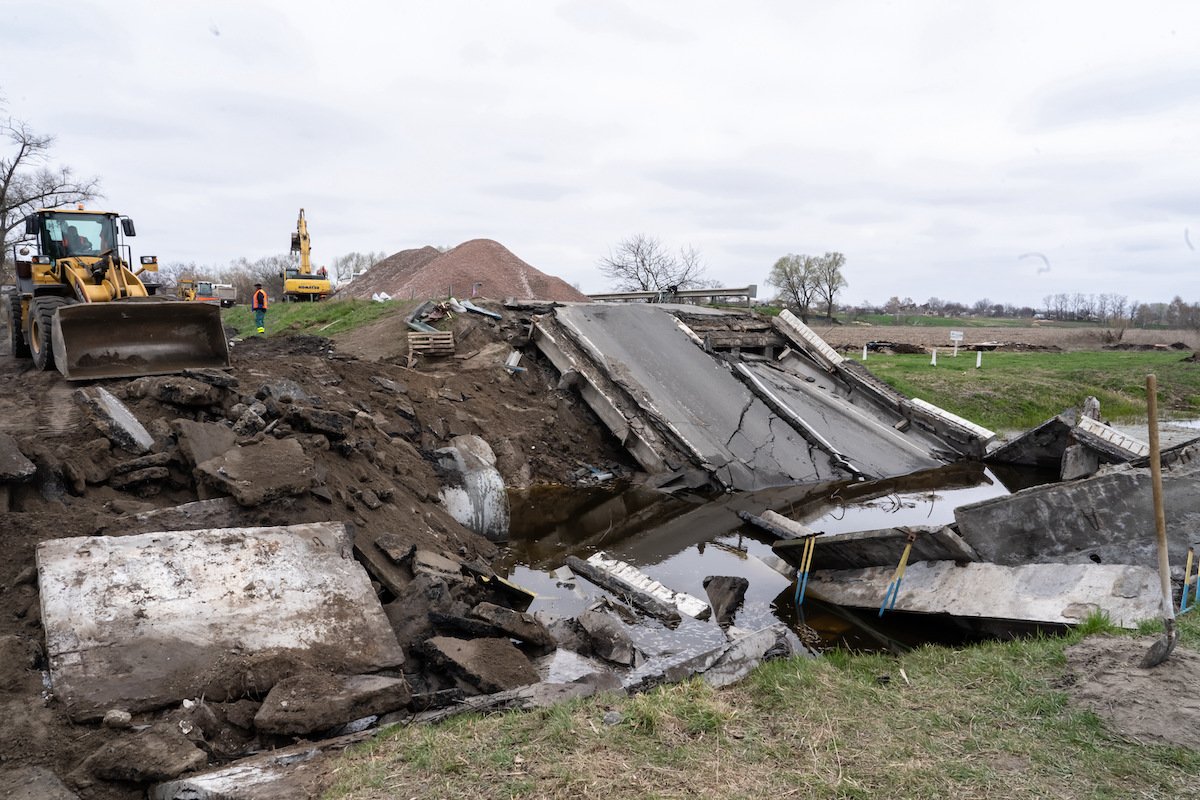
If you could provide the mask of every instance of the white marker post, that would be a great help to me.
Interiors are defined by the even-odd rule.
[[[934,348],[933,350],[932,348],[931,366],[936,366],[936,348]]]
[[[951,330],[949,334],[950,338],[954,346],[953,356],[957,358],[959,343],[963,341],[964,335],[962,331]]]
[[[977,369],[981,368],[982,351],[977,351],[977,356],[976,367]]]
[[[862,361],[866,361],[867,359],[867,354],[868,350],[866,344],[863,345],[862,356]]]

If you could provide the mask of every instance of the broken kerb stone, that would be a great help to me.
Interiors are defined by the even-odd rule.
[[[539,679],[536,671],[526,656],[507,639],[495,638],[467,640],[443,636],[429,638],[422,646],[422,652],[433,663],[448,670],[453,676],[487,694],[536,683]]]
[[[140,455],[149,451],[154,445],[153,437],[131,411],[111,393],[102,387],[92,386],[76,390],[75,397],[82,404],[97,428],[116,446],[126,451]]]
[[[246,446],[232,448],[224,454],[204,462],[196,467],[197,476],[215,489],[232,495],[240,505],[249,507],[282,497],[299,495],[308,491],[313,484],[314,462],[304,451],[300,443],[293,438],[279,439],[269,438]]]
[[[788,637],[788,632],[785,626],[779,623],[748,634],[734,638],[722,654],[702,675],[703,680],[715,688],[731,685],[743,679],[760,664],[769,657],[783,658],[793,655],[796,651]]]
[[[636,667],[646,661],[646,655],[638,649],[620,621],[610,613],[588,610],[578,615],[578,622],[588,635],[593,652],[598,656],[612,663],[624,666]]]
[[[507,541],[509,529],[509,510],[508,499],[503,480],[496,468],[495,454],[485,440],[475,435],[454,436],[447,447],[436,451],[441,466],[450,472],[457,483],[443,487],[439,497],[449,512],[460,524],[493,541]]]
[[[363,567],[352,556],[349,535],[343,523],[313,523],[282,527],[230,528],[51,540],[38,545],[39,592],[53,689],[75,720],[99,719],[109,708],[120,707],[135,713],[165,706],[207,691],[210,699],[223,700],[207,687],[244,678],[240,673],[269,657],[289,657],[332,672],[357,674],[398,666],[405,659]]]
[[[376,675],[338,675],[321,672],[306,672],[283,679],[271,689],[254,719],[255,729],[261,732],[285,735],[306,735],[333,728],[367,716],[383,714],[404,707],[412,697],[406,680]]]
[[[470,612],[473,616],[490,624],[501,630],[507,635],[537,648],[552,649],[556,647],[555,639],[546,627],[531,614],[517,611],[489,602],[483,602],[476,605]]]

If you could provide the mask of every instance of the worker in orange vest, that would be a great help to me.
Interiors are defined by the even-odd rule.
[[[268,304],[267,294],[263,288],[261,283],[255,283],[255,292],[252,297],[252,308],[254,312],[257,329],[258,334],[265,333],[265,315]]]

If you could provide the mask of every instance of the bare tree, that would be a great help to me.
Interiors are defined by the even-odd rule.
[[[815,259],[811,256],[788,254],[775,262],[767,278],[767,283],[779,289],[779,298],[786,305],[796,310],[800,315],[802,320],[807,323],[811,306],[817,294],[817,280]]]
[[[0,283],[10,282],[9,252],[10,236],[24,218],[38,208],[51,208],[71,203],[85,202],[99,196],[99,178],[76,179],[68,166],[51,166],[48,162],[54,137],[36,134],[25,122],[8,117],[0,126],[0,134],[9,141],[11,150],[0,158],[0,254]]]
[[[848,286],[842,270],[846,260],[843,254],[835,251],[826,253],[815,260],[815,296],[825,305],[827,317],[832,320],[836,298],[840,291]]]
[[[333,259],[329,272],[339,284],[352,280],[357,275],[386,258],[387,254],[381,251],[377,253],[369,252],[365,253],[353,252]]]
[[[702,285],[703,267],[698,251],[689,246],[681,249],[678,255],[672,253],[656,238],[639,233],[621,241],[599,264],[600,271],[614,281],[615,288],[620,291],[668,291],[673,287],[677,289],[690,288]]]

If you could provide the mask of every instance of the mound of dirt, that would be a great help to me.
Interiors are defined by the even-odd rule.
[[[399,297],[393,288],[408,280],[424,266],[443,254],[436,247],[427,246],[422,248],[405,250],[396,253],[371,266],[367,271],[336,292],[338,298],[353,298],[370,299],[374,294],[384,292]]]
[[[339,292],[340,297],[370,298],[375,292],[385,292],[397,299],[426,299],[456,296],[461,298],[486,297],[501,300],[508,297],[560,301],[586,301],[587,297],[561,279],[542,272],[522,260],[498,242],[486,238],[468,241],[443,254],[431,247],[400,252],[380,262]]]
[[[1195,676],[1200,666],[1200,655],[1178,647],[1165,662],[1154,668],[1144,669],[1137,666],[1158,637],[1091,637],[1065,650],[1072,683],[1067,690],[1074,702],[1094,712],[1123,735],[1141,741],[1166,743],[1183,747],[1197,748],[1200,744],[1200,701],[1194,692]]]

